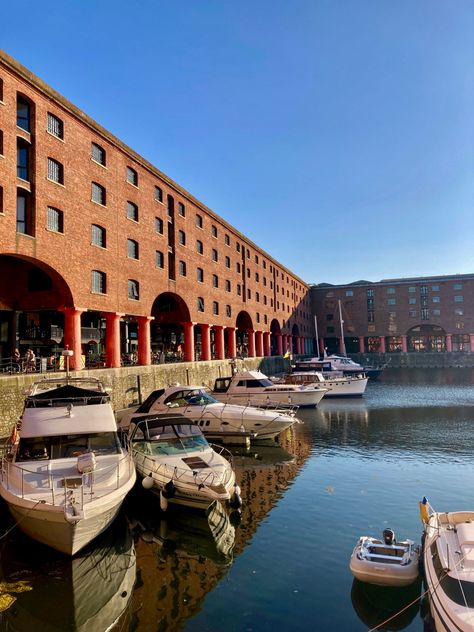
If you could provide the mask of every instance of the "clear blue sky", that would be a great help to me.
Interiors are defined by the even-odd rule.
[[[474,4],[473,0],[77,0],[42,2],[27,0],[19,3],[3,1],[0,8],[1,47],[306,281],[340,283],[364,279],[474,272]]]

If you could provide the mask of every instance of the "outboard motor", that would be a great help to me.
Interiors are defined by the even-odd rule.
[[[389,528],[383,530],[383,538],[386,545],[390,546],[396,543],[396,541],[395,534],[393,530]]]

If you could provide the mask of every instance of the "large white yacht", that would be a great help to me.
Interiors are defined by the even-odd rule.
[[[108,394],[100,381],[94,378],[75,378],[65,377],[35,382],[27,394],[19,428],[15,428],[2,457],[0,480],[0,491],[20,529],[29,536],[65,554],[74,555],[106,528],[114,519],[126,495],[135,483],[136,475],[131,453],[120,444],[113,410]]]
[[[359,397],[364,394],[368,383],[368,378],[364,374],[349,376],[344,376],[342,372],[336,372],[332,371],[328,373],[320,371],[293,371],[280,380],[286,382],[302,385],[310,385],[327,389],[324,398],[343,397]]]
[[[234,403],[255,406],[284,405],[293,405],[307,407],[315,407],[327,392],[327,388],[287,383],[274,383],[264,374],[259,371],[235,371],[232,376],[216,379],[212,393],[217,400],[226,403]]]
[[[282,410],[276,409],[265,409],[234,404],[225,404],[218,401],[201,386],[191,386],[176,385],[153,391],[139,407],[130,409],[117,416],[120,428],[127,429],[134,417],[147,413],[168,412],[180,413],[200,426],[205,436],[215,438],[229,438],[233,436],[248,435],[250,439],[272,439],[295,423],[295,417],[296,407]]]

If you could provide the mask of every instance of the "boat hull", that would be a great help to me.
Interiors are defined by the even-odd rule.
[[[323,389],[297,390],[290,390],[286,391],[282,390],[255,394],[241,393],[230,394],[224,393],[212,393],[215,398],[224,403],[265,407],[269,405],[289,405],[301,407],[316,407],[327,392]]]
[[[65,517],[64,512],[61,508],[43,505],[33,508],[36,503],[19,501],[2,493],[11,513],[21,530],[28,536],[64,554],[73,555],[77,553],[109,526],[115,518],[121,506],[125,495],[118,497],[112,502],[102,503],[95,508],[88,507],[84,513],[84,517],[75,522],[69,522]]]
[[[418,568],[416,563],[413,563],[408,566],[404,567],[394,565],[365,562],[353,555],[350,562],[350,569],[353,575],[360,581],[379,586],[405,587],[410,585],[418,578]]]

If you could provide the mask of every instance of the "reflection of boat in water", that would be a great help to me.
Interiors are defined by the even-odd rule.
[[[351,593],[352,606],[359,618],[367,628],[372,629],[386,621],[379,629],[389,631],[397,631],[407,628],[420,610],[419,598],[421,589],[421,578],[407,587],[385,587],[364,583],[354,578]],[[409,604],[413,604],[402,612],[400,611]],[[399,612],[398,616],[394,616]]]
[[[272,466],[283,463],[292,463],[296,459],[293,455],[278,444],[270,445],[261,445],[257,443],[251,445],[250,449],[233,447],[231,451],[234,457],[234,466],[236,469],[244,467],[245,468]]]
[[[71,560],[27,538],[18,531],[13,532],[5,542],[1,552],[2,590],[11,596],[11,607],[1,614],[2,629],[18,631],[64,632],[68,630],[76,632],[103,632],[112,628],[126,613],[136,579],[136,560],[134,543],[124,516],[120,514],[113,524]]]
[[[220,564],[232,562],[232,555],[235,539],[235,530],[227,513],[221,503],[215,501],[206,512],[194,512],[184,511],[179,508],[170,508],[165,517],[149,508],[149,504],[138,507],[129,507],[130,521],[134,526],[134,532],[146,543],[158,545],[160,557],[164,559],[168,556],[187,557],[204,557]],[[140,493],[136,497],[144,495]]]

